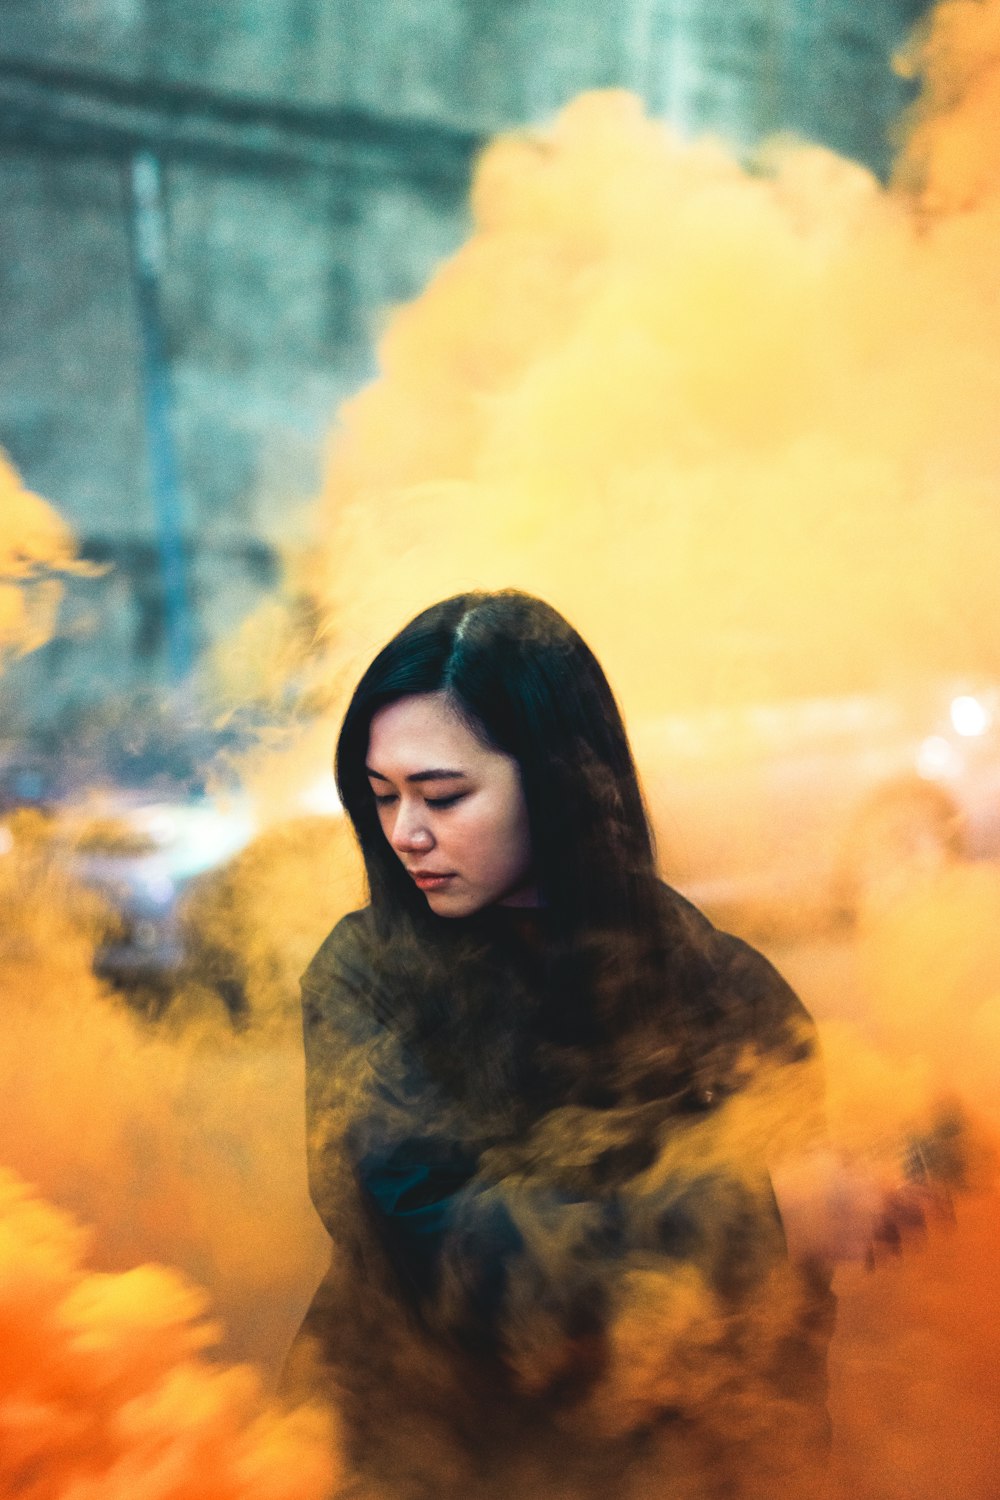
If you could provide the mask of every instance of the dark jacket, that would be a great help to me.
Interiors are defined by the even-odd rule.
[[[380,939],[370,908],[348,915],[326,940],[303,979],[310,1187],[335,1252],[288,1363],[288,1384],[324,1394],[338,1410],[353,1494],[417,1497],[640,1495],[654,1481],[662,1498],[769,1494],[821,1447],[826,1429],[824,1366],[833,1305],[824,1276],[790,1269],[767,1167],[822,1133],[821,1083],[811,1020],[767,961],[663,886],[662,1005],[602,1014],[594,998],[606,973],[609,993],[629,993],[613,943],[592,968],[587,1002],[552,960],[545,913],[501,908]]]

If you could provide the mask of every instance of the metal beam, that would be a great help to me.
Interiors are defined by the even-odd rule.
[[[194,632],[183,535],[183,514],[180,473],[176,452],[173,390],[160,305],[160,286],[165,256],[164,245],[162,190],[159,161],[149,153],[137,153],[125,170],[126,199],[133,279],[142,353],[142,377],[150,487],[159,545],[159,563],[163,592],[167,655],[172,678],[179,686],[187,681],[194,663]]]
[[[196,86],[124,79],[115,75],[0,58],[0,142],[45,149],[61,154],[96,154],[125,159],[147,150],[163,161],[182,160],[263,174],[333,170],[355,174],[391,175],[438,187],[466,188],[475,156],[488,138],[478,133],[433,122],[392,118],[356,109],[310,106],[226,94]]]

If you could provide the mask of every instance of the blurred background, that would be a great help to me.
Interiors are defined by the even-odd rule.
[[[0,1457],[3,1500],[40,1464],[55,1500],[99,1450],[88,1423],[143,1394],[208,1342],[199,1299],[168,1280],[125,1284],[137,1262],[163,1261],[206,1288],[225,1325],[221,1353],[259,1366],[265,1395],[329,1254],[306,1194],[296,979],[335,918],[364,897],[328,765],[339,707],[375,648],[422,606],[462,587],[524,586],[564,609],[599,654],[626,709],[667,878],[774,958],[822,1024],[832,1136],[843,1151],[888,1164],[949,1158],[941,1185],[956,1224],[890,1273],[840,1272],[841,1323],[832,1358],[836,1492],[860,1500],[994,1500],[999,1385],[995,1186],[987,1164],[1000,1138],[1000,656],[995,577],[1000,538],[1000,0],[334,0],[4,0],[0,15],[0,612],[0,1229],[0,1328],[19,1330],[25,1364],[0,1368],[0,1407],[49,1414]],[[208,1454],[235,1494],[261,1395],[242,1394],[226,1434],[206,1415],[204,1447],[191,1447],[188,1413],[163,1429],[206,1496]],[[330,1485],[314,1432],[262,1434],[279,1500],[322,1500]],[[88,1224],[98,1276],[84,1272],[64,1211]],[[29,1217],[5,1167],[54,1204]],[[88,1328],[83,1345],[36,1337],[41,1316],[49,1329]]]

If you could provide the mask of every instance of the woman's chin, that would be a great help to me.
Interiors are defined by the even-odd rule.
[[[471,915],[483,905],[473,894],[450,885],[436,890],[428,890],[423,893],[430,909],[437,915],[451,917],[458,917]]]

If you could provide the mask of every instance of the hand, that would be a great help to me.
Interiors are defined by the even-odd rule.
[[[929,1218],[950,1216],[950,1198],[945,1190],[932,1185],[908,1183],[860,1162],[850,1162],[830,1150],[818,1151],[772,1170],[772,1184],[783,1224],[789,1256],[793,1263],[861,1261],[873,1268],[886,1253],[898,1255],[909,1237],[924,1230]]]

